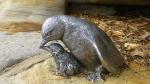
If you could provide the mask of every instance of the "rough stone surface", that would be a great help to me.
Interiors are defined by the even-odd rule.
[[[0,33],[0,46],[1,44],[0,49],[0,71],[4,69],[6,67],[10,66],[23,60],[29,57],[31,57],[31,55],[34,55],[40,53],[40,49],[38,49],[39,43],[40,42],[39,39],[40,36],[39,33],[19,33],[12,35],[8,35],[5,33]]]
[[[64,14],[65,0],[0,0],[0,13],[1,11],[0,16],[1,20],[24,20],[31,21],[42,22],[48,17],[52,15]]]

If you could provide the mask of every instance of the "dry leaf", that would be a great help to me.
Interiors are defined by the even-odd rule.
[[[150,41],[150,34],[149,33],[145,33],[145,34],[139,37],[143,40],[145,40]]]
[[[112,31],[112,35],[115,36],[124,36],[125,34],[123,32],[119,31]]]
[[[150,56],[150,54],[149,50],[144,50],[142,51],[136,50],[132,51],[130,54],[131,56],[135,56],[146,57]]]
[[[133,43],[125,43],[124,46],[126,49],[127,50],[135,49],[136,48],[140,46],[139,44]]]
[[[139,56],[144,57],[144,53],[138,50],[134,50],[136,51],[133,51],[129,54],[132,56]]]

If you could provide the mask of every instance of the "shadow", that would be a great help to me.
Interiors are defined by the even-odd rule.
[[[146,5],[134,5],[136,6],[132,5],[104,5],[87,3],[83,4],[79,3],[68,3],[68,5],[67,9],[66,14],[70,14],[69,15],[73,13],[87,15],[102,16],[100,15],[105,16],[123,16],[136,17],[141,16],[150,17],[150,6]]]

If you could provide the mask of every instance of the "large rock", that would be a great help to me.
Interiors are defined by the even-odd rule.
[[[40,33],[36,33],[34,32],[32,33],[19,33],[12,35],[8,35],[5,33],[0,33],[0,46],[1,44],[0,49],[0,71],[4,70],[7,67],[9,67],[24,60],[37,54],[41,53],[42,50],[39,49],[40,37]]]
[[[0,0],[0,46],[0,71],[4,70],[7,67],[9,67],[26,59],[35,55],[36,54],[41,53],[39,46],[40,33],[39,32],[25,33],[17,33],[20,32],[38,31],[41,30],[41,24],[49,17],[53,15],[64,14],[65,2],[64,0]],[[10,33],[4,33],[4,32],[12,32]],[[12,34],[13,32],[13,35],[8,35],[11,34]],[[3,33],[1,32],[2,31],[3,31]],[[15,34],[14,33],[18,32]]]
[[[94,83],[87,80],[85,76],[73,76],[68,78],[64,78],[55,74],[56,72],[56,66],[54,62],[54,60],[51,56],[50,53],[43,53],[39,54],[38,54],[33,57],[30,58],[22,62],[11,67],[4,72],[0,75],[0,84],[36,84],[92,84]],[[130,69],[132,70],[124,70],[122,74],[118,77],[109,76],[105,82],[103,84],[149,84],[150,80],[150,71],[148,70],[144,70],[143,67],[141,67],[135,63],[134,63],[130,65]],[[101,84],[100,81],[93,84],[96,84]]]
[[[0,20],[4,21],[11,20],[18,20],[16,21],[24,20],[38,22],[42,22],[48,17],[53,15],[64,14],[65,2],[65,0],[0,0]]]
[[[65,12],[65,0],[0,0],[0,31],[15,32],[24,32],[33,31],[37,31],[41,30],[41,24],[49,17],[53,15],[57,15],[64,14]]]

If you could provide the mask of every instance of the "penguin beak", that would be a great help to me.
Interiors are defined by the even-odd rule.
[[[40,49],[44,48],[44,45],[48,42],[45,40],[43,38],[40,44],[40,48],[39,46]]]

